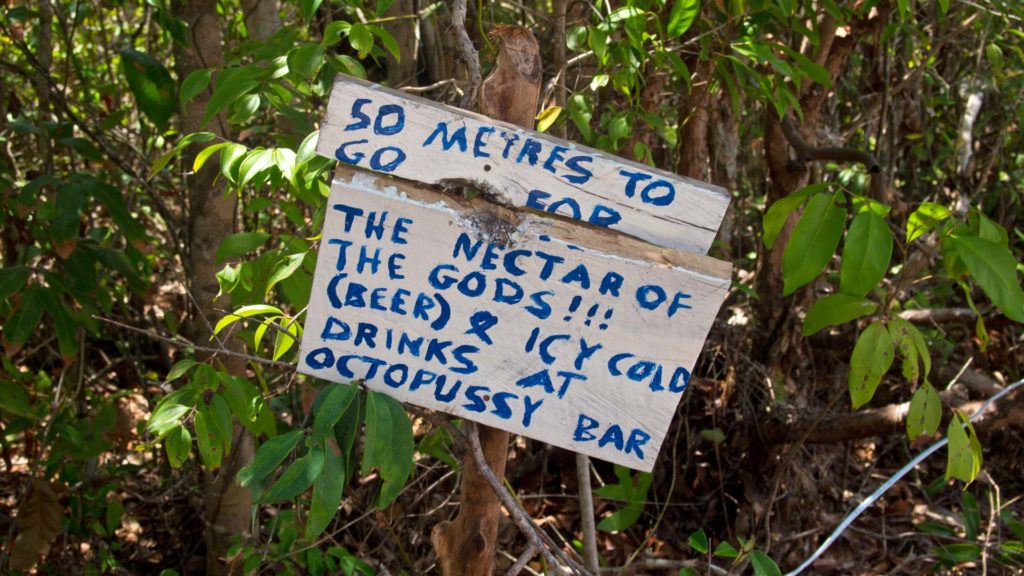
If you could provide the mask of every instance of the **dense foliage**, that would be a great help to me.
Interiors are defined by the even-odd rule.
[[[0,373],[0,531],[5,532],[0,571],[196,573],[219,562],[234,570],[321,574],[429,573],[433,566],[429,527],[450,515],[461,465],[455,427],[357,385],[316,382],[291,370],[309,295],[333,161],[314,154],[317,130],[334,78],[345,73],[456,103],[466,72],[454,56],[449,7],[444,2],[333,0],[41,1],[0,6],[0,323],[4,348]],[[839,551],[817,570],[919,573],[937,566],[1011,570],[1024,564],[1020,435],[1024,422],[1018,393],[992,418],[966,422],[981,400],[1022,376],[1024,143],[1024,9],[1015,0],[962,1],[628,0],[554,3],[472,3],[465,26],[487,65],[496,24],[526,25],[540,38],[546,81],[537,129],[728,188],[734,200],[712,254],[734,261],[734,285],[652,476],[596,463],[603,559],[611,566],[648,562],[652,570],[734,567],[768,575],[798,565],[846,510],[879,483],[870,472],[894,470],[936,437],[949,436],[947,460],[918,471],[879,514],[912,535],[893,546],[866,527],[856,537],[880,557]],[[581,533],[571,458],[533,442],[518,441],[507,474],[525,509],[576,545]],[[219,552],[210,535],[225,493],[242,498],[241,525]],[[511,554],[510,566],[523,542],[511,533],[501,536]]]

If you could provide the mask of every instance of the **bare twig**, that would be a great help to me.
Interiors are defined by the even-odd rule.
[[[524,551],[518,558],[514,564],[508,569],[505,576],[517,576],[524,568],[531,559],[536,555],[537,550],[531,542]]]
[[[564,565],[578,574],[592,576],[591,572],[582,567],[551,542],[549,537],[540,530],[524,510],[507,492],[500,481],[487,464],[475,424],[468,421],[465,426],[471,454],[481,474],[487,481],[496,495],[511,515],[514,522],[528,540],[530,544],[539,550],[551,566]]]
[[[466,30],[465,23],[467,11],[466,0],[452,0],[451,7],[451,15],[452,27],[454,31],[456,44],[460,58],[466,66],[469,83],[460,103],[460,108],[468,110],[475,109],[476,101],[481,81],[481,71],[478,53],[472,43]]]
[[[191,342],[180,336],[168,337],[153,331],[140,328],[99,316],[93,315],[94,319],[105,322],[123,329],[131,331],[175,346],[190,347],[198,351],[214,354],[220,354],[244,359],[253,362],[287,370],[296,370],[296,365],[286,362],[276,361],[230,350],[222,347],[218,348],[201,346]]]
[[[600,568],[598,559],[596,525],[595,523],[593,493],[591,484],[590,461],[587,455],[576,453],[576,460],[577,476],[581,522],[584,561],[587,569],[597,573]]]
[[[792,148],[797,152],[801,161],[824,161],[853,162],[862,164],[872,175],[880,173],[880,165],[876,158],[870,152],[848,148],[832,147],[814,147],[804,140],[790,116],[786,115],[782,118],[781,123],[782,132]]]

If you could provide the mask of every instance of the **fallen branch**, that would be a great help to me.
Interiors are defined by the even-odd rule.
[[[967,308],[937,308],[933,309],[924,309],[906,310],[899,313],[899,317],[914,324],[955,324],[960,323],[967,324],[971,324],[975,322],[977,317],[973,311]]]
[[[876,436],[885,436],[905,433],[904,423],[911,403],[905,402],[881,407],[828,415],[824,418],[810,417],[789,420],[773,419],[761,428],[762,442],[771,445],[799,442],[809,444],[825,444],[838,443]],[[984,436],[1007,426],[1024,426],[1024,394],[1000,399],[976,421],[975,427],[979,435]],[[978,412],[983,403],[978,401],[957,401],[957,390],[942,390],[940,397],[945,405],[953,404],[953,408],[967,414]]]

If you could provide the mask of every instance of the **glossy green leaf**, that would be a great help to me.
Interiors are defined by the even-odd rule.
[[[147,430],[153,434],[159,439],[163,438],[167,434],[174,428],[180,425],[182,417],[189,412],[190,408],[182,404],[170,403],[160,405],[159,409],[154,412],[147,423]]]
[[[763,220],[763,241],[766,247],[771,249],[784,227],[790,215],[807,201],[807,197],[791,195],[780,199],[773,203],[765,213]]]
[[[325,458],[324,469],[313,484],[312,500],[310,505],[309,514],[305,528],[305,539],[310,542],[319,536],[335,517],[339,507],[347,479],[342,455],[336,452],[333,447],[327,446],[325,450]]]
[[[274,437],[263,443],[255,453],[252,463],[240,469],[236,479],[243,488],[261,484],[276,470],[303,438],[304,430],[298,429]]]
[[[688,544],[697,552],[701,554],[707,554],[710,546],[708,539],[703,529],[699,529],[688,537]]]
[[[203,124],[207,123],[222,110],[239,98],[249,93],[258,87],[265,73],[262,69],[251,66],[238,68],[230,68],[220,73],[216,78],[215,87],[204,111]]]
[[[216,252],[215,259],[217,263],[222,263],[224,260],[237,258],[250,252],[263,245],[272,235],[260,232],[240,232],[226,237],[221,243]]]
[[[122,71],[125,75],[128,85],[140,109],[146,117],[162,130],[166,128],[169,118],[177,110],[176,86],[167,69],[159,62],[147,54],[134,50],[123,50],[121,54]]]
[[[280,282],[288,278],[298,270],[306,256],[307,252],[292,254],[288,256],[278,264],[268,281],[265,294],[269,294],[272,289]]]
[[[194,359],[187,358],[178,362],[171,368],[166,377],[165,382],[170,383],[184,375],[198,364]]]
[[[890,263],[893,247],[893,236],[886,221],[872,211],[864,211],[856,216],[851,223],[845,241],[840,272],[840,290],[844,293],[859,297],[867,294],[877,286],[884,277]]]
[[[926,381],[917,390],[912,397],[907,416],[907,433],[909,441],[915,441],[922,435],[930,437],[937,432],[941,421],[941,401],[937,391]]]
[[[313,428],[313,436],[314,442],[320,442],[330,433],[342,415],[348,408],[357,395],[358,387],[353,384],[343,384],[335,383],[328,386],[325,391],[325,396],[314,415]]]
[[[274,349],[272,359],[277,361],[286,354],[299,341],[300,337],[299,333],[300,329],[300,324],[292,319],[286,317],[281,320],[280,325],[281,329],[276,331]]]
[[[165,436],[163,441],[165,450],[172,468],[180,468],[188,458],[188,456],[191,450],[192,438],[191,434],[185,426],[178,426],[174,428]]]
[[[1017,322],[1024,322],[1024,294],[1016,272],[1017,262],[1008,249],[995,242],[972,236],[953,236],[950,240],[960,258],[967,267],[971,275],[992,302],[1008,317]]]
[[[844,228],[846,212],[842,194],[838,192],[834,194],[817,194],[810,199],[786,246],[783,256],[784,295],[792,294],[796,289],[808,283],[820,274],[835,253]]]
[[[666,30],[669,38],[674,39],[684,34],[692,25],[700,11],[700,4],[699,0],[675,0],[669,15]]]
[[[849,389],[851,397],[852,407],[856,409],[868,403],[872,398],[879,383],[892,364],[894,357],[894,346],[888,330],[881,322],[874,322],[865,329],[857,340],[851,358],[849,376]]]
[[[289,71],[295,73],[304,78],[312,78],[316,73],[324,61],[325,47],[320,44],[308,44],[292,49],[288,54],[287,60]]]
[[[750,555],[751,564],[754,570],[755,576],[781,576],[781,571],[775,562],[766,554],[758,550],[753,550]]]
[[[300,10],[303,20],[306,24],[309,24],[311,20],[316,13],[323,0],[300,0],[299,4]]]
[[[360,59],[366,58],[369,54],[373,47],[373,34],[365,24],[358,23],[353,25],[349,30],[348,37],[351,47],[357,51]]]
[[[910,215],[908,220],[906,241],[909,243],[924,234],[932,230],[937,225],[950,217],[951,213],[949,209],[944,206],[930,202],[924,202]]]
[[[295,498],[312,486],[322,472],[325,462],[325,450],[323,446],[313,448],[305,455],[297,459],[286,469],[272,486],[259,500],[263,504],[278,502]]]
[[[194,160],[192,168],[193,172],[198,172],[205,164],[206,162],[211,156],[230,144],[227,142],[219,142],[205,148],[197,154]]]
[[[380,43],[397,62],[401,62],[401,53],[399,45],[397,41],[392,34],[382,27],[377,25],[367,25],[368,29],[377,37]]]
[[[179,95],[179,102],[183,107],[208,87],[212,77],[213,70],[209,68],[201,68],[190,73],[181,84]]]
[[[732,544],[726,541],[721,541],[716,547],[713,552],[713,555],[717,557],[728,558],[734,558],[738,557],[739,553]]]
[[[375,506],[385,507],[395,500],[412,472],[414,444],[411,424],[403,406],[385,394],[368,391],[366,413],[366,441],[362,463],[362,474],[368,474],[372,468],[378,469],[383,485]]]
[[[874,313],[878,307],[877,303],[863,298],[840,293],[828,295],[817,300],[808,311],[804,320],[802,332],[804,336],[810,336],[829,326],[842,324],[863,316]]]
[[[241,319],[266,314],[272,314],[283,315],[283,312],[275,306],[263,304],[257,304],[240,307],[233,312],[222,317],[214,328],[214,335],[218,334],[226,327]]]

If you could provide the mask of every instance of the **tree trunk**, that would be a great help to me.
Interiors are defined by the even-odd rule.
[[[471,456],[467,455],[462,466],[461,493],[459,513],[452,521],[439,524],[432,531],[432,542],[437,553],[440,570],[446,576],[489,576],[493,570],[498,525],[501,517],[500,503],[486,479],[476,467]],[[537,41],[528,29],[516,26],[502,26],[492,33],[501,43],[496,69],[484,82],[481,96],[482,112],[490,117],[516,124],[525,129],[532,129],[540,91],[542,70]],[[479,436],[487,464],[498,478],[503,478],[507,460],[509,432],[479,425]]]
[[[187,178],[188,227],[187,234],[187,279],[196,307],[190,319],[189,331],[196,342],[209,340],[211,324],[217,321],[217,311],[213,303],[219,287],[215,275],[218,269],[214,255],[222,240],[235,230],[236,195],[224,193],[223,186],[215,183],[217,172],[215,163],[208,163],[203,169]],[[234,539],[240,536],[244,538],[248,530],[252,500],[250,490],[241,488],[234,481],[238,469],[250,461],[253,453],[252,437],[236,428],[231,451],[219,471],[207,471],[204,480],[207,562],[207,575],[228,574],[227,552]],[[222,36],[216,0],[181,0],[174,3],[174,14],[188,24],[191,35],[191,47],[175,43],[175,58],[177,77],[184,78],[194,70],[223,65]],[[206,128],[202,124],[202,118],[210,93],[206,91],[195,98],[181,110],[181,126],[184,134],[206,129],[227,138],[228,132],[224,119],[218,116]],[[217,360],[229,373],[245,376],[245,363],[237,358],[222,357]],[[192,148],[185,153],[184,164],[191,167],[196,150]],[[236,342],[229,341],[226,346],[237,346]]]
[[[416,12],[416,0],[395,0],[385,13],[385,17],[396,18],[383,23],[384,28],[395,38],[399,48],[400,60],[396,60],[389,52],[386,59],[388,84],[393,87],[412,86],[416,85],[416,68],[418,43],[417,32],[417,19],[413,17]]]

